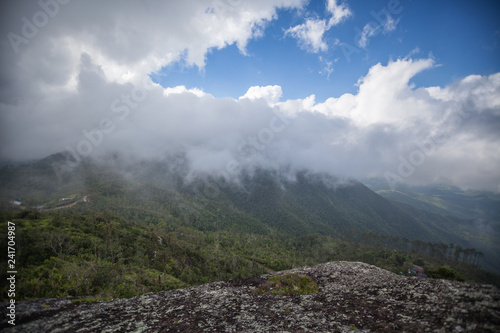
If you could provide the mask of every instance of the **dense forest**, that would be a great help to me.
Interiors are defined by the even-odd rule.
[[[231,280],[281,270],[335,260],[363,261],[405,275],[414,264],[424,266],[429,272],[447,267],[452,271],[452,278],[477,282],[498,283],[498,276],[480,269],[481,260],[474,249],[462,249],[451,245],[426,243],[418,241],[409,242],[405,239],[380,237],[374,234],[350,234],[343,238],[337,238],[315,234],[291,237],[275,232],[263,235],[229,231],[200,231],[187,227],[180,227],[170,231],[159,225],[139,225],[110,215],[93,213],[79,213],[67,210],[48,213],[26,210],[3,213],[2,220],[16,223],[17,263],[19,268],[17,291],[22,298],[74,296],[92,296],[98,298],[129,297],[147,292],[165,290],[219,280]],[[6,297],[6,286],[2,291],[2,298]],[[2,222],[1,227],[6,229],[6,222]]]

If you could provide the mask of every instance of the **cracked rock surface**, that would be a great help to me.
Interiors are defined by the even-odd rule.
[[[0,327],[4,332],[500,332],[500,291],[492,286],[400,276],[368,264],[356,262],[330,262],[312,267],[306,267],[229,282],[217,282],[183,289],[147,294],[128,299],[118,299],[101,303],[74,303],[71,298],[38,299],[16,303],[16,326],[7,324],[5,303],[2,307],[2,320]],[[255,288],[272,276],[286,273],[295,273],[307,275],[317,283],[319,290],[318,294],[297,296],[282,296],[254,293]]]

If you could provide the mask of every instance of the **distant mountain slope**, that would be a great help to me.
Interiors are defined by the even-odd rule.
[[[467,219],[479,219],[492,222],[497,222],[494,224],[500,224],[500,194],[482,191],[464,191],[456,187],[443,185],[419,186],[412,186],[401,184],[392,190],[386,181],[382,179],[371,178],[363,180],[364,184],[377,193],[387,198],[406,203],[418,208],[423,209],[441,214],[454,216]]]
[[[353,230],[362,230],[366,232],[372,232],[383,235],[391,235],[413,239],[417,238],[433,242],[460,242],[459,238],[434,223],[431,218],[427,219],[413,216],[400,207],[376,194],[361,183],[351,180],[346,182],[332,177],[304,172],[296,173],[296,180],[284,180],[275,172],[260,170],[243,180],[243,187],[230,187],[226,192],[226,197],[234,206],[252,216],[272,226],[284,231],[297,234],[318,232],[324,234],[341,235]]]

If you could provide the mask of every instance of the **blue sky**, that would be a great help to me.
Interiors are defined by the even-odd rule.
[[[344,93],[356,93],[358,79],[367,73],[369,68],[378,63],[387,64],[388,60],[408,57],[435,59],[436,67],[418,74],[413,80],[416,86],[444,86],[471,74],[488,75],[500,71],[500,1],[468,1],[464,0],[446,1],[402,1],[394,6],[393,15],[388,9],[389,1],[343,1],[353,14],[340,23],[324,33],[323,39],[329,50],[312,52],[299,47],[297,39],[285,34],[286,29],[303,23],[306,18],[327,19],[331,16],[326,10],[326,2],[313,0],[302,10],[289,9],[277,11],[278,18],[266,24],[262,37],[250,40],[246,48],[247,55],[243,55],[234,44],[219,50],[214,48],[207,54],[205,68],[201,69],[195,66],[189,66],[184,62],[173,63],[150,77],[165,87],[184,85],[188,88],[199,88],[217,97],[238,97],[244,95],[249,86],[281,85],[284,99],[296,99],[315,94],[318,102],[330,97],[337,97]],[[364,48],[359,45],[360,32],[369,23],[380,27],[387,19],[385,9],[396,23],[392,31],[384,32],[379,28]],[[341,42],[353,47],[354,52],[348,59],[337,43]],[[379,20],[372,12],[379,13]]]

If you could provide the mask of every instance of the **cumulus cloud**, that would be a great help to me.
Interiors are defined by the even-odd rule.
[[[330,98],[322,103],[314,103],[314,95],[302,100],[288,101],[278,104],[282,111],[300,117],[304,112],[325,115],[329,122],[342,120],[342,126],[322,131],[321,136],[327,148],[317,155],[332,157],[327,164],[342,172],[360,177],[369,175],[385,177],[389,183],[404,182],[417,184],[446,182],[467,188],[485,188],[495,191],[500,189],[500,174],[497,170],[500,163],[499,145],[500,133],[500,73],[487,76],[471,75],[446,87],[424,87],[416,89],[411,82],[412,78],[423,70],[431,70],[435,65],[432,59],[413,60],[406,58],[389,62],[386,66],[379,64],[372,67],[366,75],[359,80],[357,94],[344,94],[337,98]],[[338,158],[344,162],[339,164]]]
[[[164,88],[151,82],[146,74],[178,58],[203,66],[205,53],[212,49],[236,42],[243,50],[249,38],[259,33],[263,23],[274,18],[276,6],[301,6],[301,1],[216,2],[207,7],[203,1],[177,2],[175,15],[162,5],[138,7],[128,3],[121,9],[99,2],[93,10],[91,23],[84,24],[82,10],[92,8],[71,2],[33,39],[22,45],[22,55],[13,52],[8,42],[3,41],[0,89],[1,126],[0,153],[2,159],[11,161],[41,158],[53,153],[68,150],[80,158],[93,157],[112,151],[144,158],[155,158],[180,152],[188,159],[191,170],[215,173],[230,177],[243,167],[302,168],[353,177],[380,176],[395,181],[422,183],[446,181],[459,186],[500,190],[500,97],[500,74],[485,76],[468,76],[445,87],[415,87],[411,80],[424,70],[431,70],[436,66],[433,60],[406,58],[375,65],[359,80],[357,92],[317,101],[314,95],[294,100],[283,100],[281,86],[252,86],[240,99],[214,97],[208,92],[183,86]],[[11,15],[16,18],[37,10],[36,4],[23,4]],[[1,23],[2,31],[18,31],[19,21],[10,18]],[[137,11],[142,21],[125,24],[128,17]],[[166,18],[162,20],[148,14],[163,10]],[[209,34],[205,29],[206,20],[213,20]],[[119,40],[123,29],[132,39]],[[175,30],[179,34],[165,34],[161,28]],[[232,28],[245,30],[233,35]],[[140,29],[140,24],[152,28]]]
[[[224,0],[211,0],[126,2],[89,0],[91,1],[73,1],[64,5],[52,0],[54,16],[47,19],[47,23],[38,28],[32,24],[38,13],[48,16],[38,2],[21,3],[11,2],[2,5],[3,16],[0,28],[5,37],[9,32],[20,38],[2,40],[6,63],[15,63],[18,78],[30,78],[13,87],[10,92],[23,90],[42,84],[46,89],[75,88],[81,53],[87,53],[101,68],[107,79],[119,83],[132,82],[139,84],[145,76],[181,59],[188,65],[204,66],[207,52],[234,44],[245,54],[248,40],[261,35],[266,23],[276,18],[277,8],[301,8],[303,0],[238,1]],[[30,30],[21,18],[25,18],[37,31],[32,34],[23,34]]]

